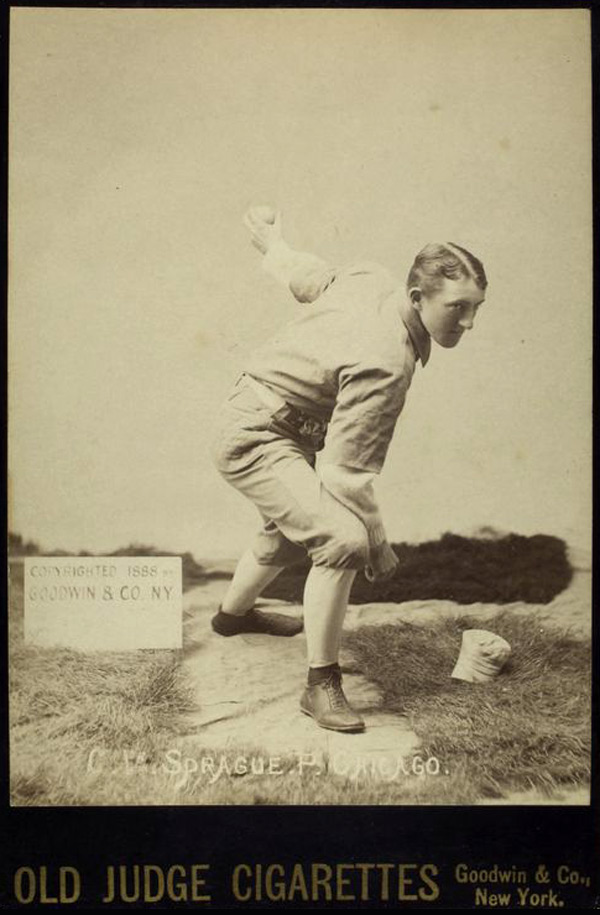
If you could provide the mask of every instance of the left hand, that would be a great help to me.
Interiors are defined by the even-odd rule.
[[[274,243],[282,239],[281,213],[268,206],[256,206],[250,208],[246,213],[243,220],[250,233],[252,243],[262,254],[266,254]]]
[[[384,541],[381,545],[371,550],[369,559],[369,563],[365,568],[365,576],[370,583],[386,581],[393,577],[399,564],[398,558],[387,541]]]

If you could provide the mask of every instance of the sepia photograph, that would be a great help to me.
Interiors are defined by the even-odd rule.
[[[13,6],[10,11],[8,211],[8,392],[9,738],[11,807],[452,807],[587,807],[590,803],[592,712],[592,93],[589,9],[174,8]],[[132,882],[111,872],[105,900],[136,901]],[[435,872],[426,866],[413,877],[421,900],[435,899]],[[466,866],[456,883],[487,885],[485,877]],[[522,880],[518,868],[506,877],[516,900]],[[258,876],[241,875],[237,901]]]

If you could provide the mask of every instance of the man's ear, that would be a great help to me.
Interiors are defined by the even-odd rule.
[[[420,312],[422,309],[422,290],[418,287],[412,287],[408,292],[408,296],[415,310]]]

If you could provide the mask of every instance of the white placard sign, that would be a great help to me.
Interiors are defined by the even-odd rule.
[[[42,647],[65,647],[83,650],[173,649],[182,647],[182,572],[181,557],[35,557],[24,558],[24,637],[26,643]]]

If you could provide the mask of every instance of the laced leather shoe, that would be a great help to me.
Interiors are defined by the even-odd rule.
[[[307,686],[303,693],[300,703],[300,708],[303,713],[313,718],[319,726],[336,731],[355,732],[365,731],[365,723],[361,716],[351,708],[345,696],[341,686],[342,676],[339,669],[333,671],[326,680]]]
[[[303,626],[302,620],[279,613],[266,613],[253,608],[242,616],[223,613],[220,608],[218,612],[211,620],[212,630],[223,636],[231,636],[243,633],[259,633],[277,636],[290,637],[302,632]]]

